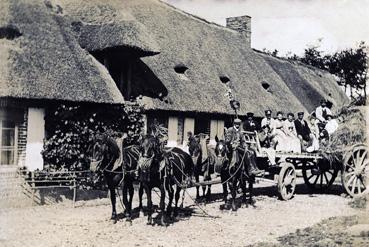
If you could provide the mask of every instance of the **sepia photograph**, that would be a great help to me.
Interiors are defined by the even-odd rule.
[[[369,151],[368,134],[369,0],[0,0],[0,247],[98,247],[103,246],[202,247],[227,246],[244,247],[369,247]]]

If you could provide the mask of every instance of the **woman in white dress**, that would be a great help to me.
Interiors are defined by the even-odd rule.
[[[301,145],[300,140],[297,135],[295,126],[294,121],[294,115],[293,113],[289,113],[287,114],[287,118],[284,122],[284,131],[286,135],[287,139],[287,146],[286,151],[289,152],[297,153],[301,153]]]
[[[275,121],[275,137],[276,147],[276,151],[281,152],[288,152],[289,145],[288,142],[288,138],[284,130],[284,123],[283,116],[283,112],[279,111],[278,113],[277,111],[277,117]]]

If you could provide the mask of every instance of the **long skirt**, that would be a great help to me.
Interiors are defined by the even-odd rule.
[[[289,140],[287,135],[281,130],[277,129],[275,132],[275,137],[274,137],[276,144],[276,151],[279,152],[289,152]]]
[[[301,146],[300,139],[298,137],[291,135],[292,136],[287,136],[287,143],[288,149],[287,147],[287,152],[300,153],[301,153]]]

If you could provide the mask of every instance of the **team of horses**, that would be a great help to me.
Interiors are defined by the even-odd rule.
[[[167,217],[172,219],[178,216],[178,205],[181,190],[196,185],[196,199],[200,199],[199,188],[199,177],[203,176],[205,181],[209,181],[216,175],[220,175],[223,189],[223,196],[224,204],[220,208],[237,210],[236,197],[238,189],[242,189],[242,202],[247,206],[252,203],[252,186],[254,178],[248,174],[247,164],[249,160],[245,159],[246,151],[237,149],[239,157],[238,162],[230,162],[232,158],[232,147],[223,140],[216,139],[216,145],[214,149],[207,149],[206,144],[206,135],[193,136],[189,141],[189,154],[178,147],[166,147],[163,141],[158,136],[152,135],[141,136],[135,145],[123,146],[123,141],[119,141],[109,135],[103,134],[96,141],[92,148],[90,169],[94,172],[102,172],[110,192],[112,211],[111,219],[115,222],[117,221],[116,204],[116,188],[121,187],[122,191],[122,199],[125,209],[124,215],[127,221],[132,222],[132,204],[135,182],[139,184],[139,210],[143,211],[142,196],[145,191],[147,200],[147,224],[154,225],[152,215],[153,211],[152,190],[157,187],[160,191],[160,225],[167,225]],[[210,201],[211,187],[209,183],[206,194],[206,186],[202,186],[205,199]],[[247,198],[246,183],[249,183],[249,198]],[[228,190],[230,190],[231,200],[228,200]]]

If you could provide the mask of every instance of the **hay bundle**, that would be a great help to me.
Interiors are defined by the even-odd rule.
[[[330,140],[327,146],[323,146],[321,151],[324,156],[330,160],[334,160],[341,161],[345,151],[349,150],[353,145],[366,142],[366,136],[367,132],[366,127],[366,107],[343,107],[338,114],[338,118],[339,126],[335,133],[330,136]]]

